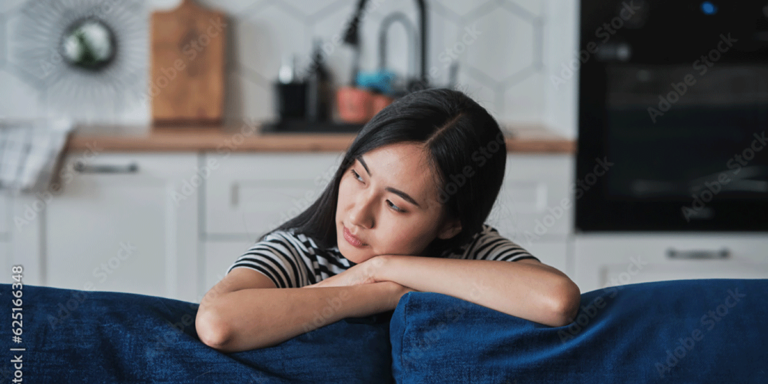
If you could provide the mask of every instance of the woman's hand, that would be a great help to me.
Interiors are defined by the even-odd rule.
[[[301,288],[333,287],[350,286],[375,283],[383,280],[375,280],[378,274],[385,265],[385,259],[381,256],[374,256],[374,257],[352,267],[341,273],[323,280],[315,284],[305,286]]]

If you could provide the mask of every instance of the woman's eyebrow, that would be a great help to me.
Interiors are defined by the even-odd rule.
[[[420,208],[422,207],[411,197],[406,193],[392,187],[386,187],[385,190],[396,194],[405,200]],[[373,176],[372,175],[365,161],[363,159],[361,154],[354,158],[362,164],[369,176]]]

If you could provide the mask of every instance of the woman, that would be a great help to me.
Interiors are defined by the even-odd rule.
[[[195,326],[203,343],[226,353],[275,345],[301,334],[348,317],[360,317],[395,309],[401,296],[412,290],[442,293],[549,326],[567,325],[579,310],[580,294],[578,287],[563,273],[543,263],[484,223],[494,205],[503,182],[507,153],[502,130],[485,109],[458,90],[430,89],[407,94],[382,110],[365,125],[347,151],[334,177],[317,201],[299,215],[266,234],[228,269],[226,276],[202,298]]]

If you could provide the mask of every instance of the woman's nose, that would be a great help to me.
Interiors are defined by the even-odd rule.
[[[373,194],[365,191],[358,194],[353,206],[350,210],[350,224],[364,227],[365,228],[371,228],[373,225],[373,209],[375,200]]]

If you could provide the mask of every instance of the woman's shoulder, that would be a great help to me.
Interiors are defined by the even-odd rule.
[[[302,242],[299,238],[299,232],[298,234],[293,227],[288,229],[276,229],[269,232],[264,235],[253,244],[253,248],[261,245],[282,245],[295,248],[297,244]]]
[[[483,224],[480,230],[475,233],[466,243],[454,249],[444,253],[443,257],[451,258],[492,260],[507,254],[514,255],[521,257],[532,257],[527,251],[518,244],[500,233],[496,228],[488,224]]]
[[[302,232],[297,228],[291,228],[274,230],[265,235],[261,241],[257,242],[254,246],[264,242],[281,244],[287,247],[295,249],[302,253],[314,254],[320,249],[314,239]]]
[[[473,236],[467,241],[465,243],[451,249],[444,251],[441,257],[450,258],[462,258],[467,255],[467,250],[470,248],[480,240],[486,237],[490,234],[494,233],[498,234],[497,230],[491,226],[487,224],[483,224],[480,230],[473,234]]]

